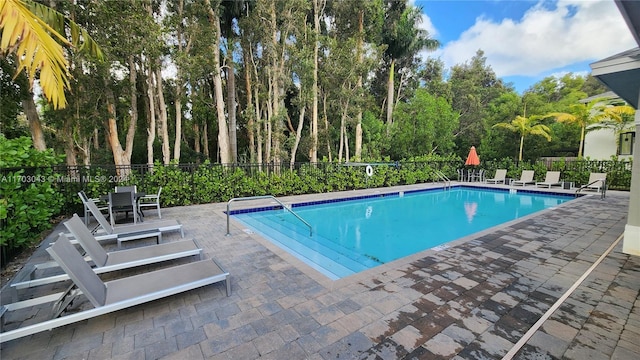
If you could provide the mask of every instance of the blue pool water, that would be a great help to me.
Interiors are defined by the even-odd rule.
[[[450,190],[427,190],[379,195],[349,200],[342,200],[311,204],[294,204],[292,209],[312,226],[313,234],[309,235],[309,228],[289,212],[282,209],[270,210],[259,209],[232,213],[235,218],[274,243],[332,279],[338,279],[424,250],[433,248],[451,241],[568,201],[574,197],[533,192],[455,187]]]

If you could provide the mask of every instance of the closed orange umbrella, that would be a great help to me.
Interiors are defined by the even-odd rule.
[[[476,166],[480,164],[480,160],[478,154],[477,154],[475,146],[472,146],[470,150],[469,154],[466,160],[465,165],[469,165]]]

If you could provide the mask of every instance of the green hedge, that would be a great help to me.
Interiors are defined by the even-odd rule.
[[[9,252],[28,246],[39,233],[50,228],[54,217],[60,214],[64,201],[63,195],[55,189],[55,179],[59,177],[51,166],[61,163],[62,158],[55,156],[52,150],[42,151],[33,150],[31,138],[24,137],[8,140],[0,133],[0,168],[15,169],[11,171],[3,171],[0,175],[0,245],[3,249],[4,256]]]
[[[157,192],[158,187],[163,186],[161,201],[162,206],[178,206],[205,203],[224,202],[236,197],[267,195],[280,196],[350,190],[425,182],[438,180],[433,169],[444,167],[450,169],[454,168],[445,160],[434,158],[431,162],[411,163],[404,165],[388,163],[374,165],[373,176],[367,176],[365,166],[324,163],[316,164],[301,164],[292,170],[287,167],[256,166],[225,166],[207,163],[196,166],[172,165],[163,166],[156,164],[151,171],[143,175],[134,171],[130,174],[138,180],[139,189],[148,193]],[[92,193],[88,196],[100,195]]]

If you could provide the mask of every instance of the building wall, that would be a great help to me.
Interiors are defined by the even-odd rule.
[[[595,160],[609,160],[617,154],[617,139],[620,135],[615,133],[614,129],[603,128],[587,132],[585,136],[584,152],[583,154],[585,158],[589,158]],[[621,155],[617,158],[621,160],[628,159],[632,159],[632,155]],[[630,131],[632,128],[628,128]]]
[[[595,160],[609,160],[611,157],[616,155],[616,135],[614,129],[600,129],[596,130],[590,131],[585,135],[584,156],[585,157]]]

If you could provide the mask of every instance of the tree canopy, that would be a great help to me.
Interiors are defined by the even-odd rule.
[[[602,93],[605,89],[591,77],[573,74],[543,79],[521,95],[497,76],[480,48],[470,60],[447,69],[440,59],[429,58],[426,51],[439,47],[439,40],[419,27],[422,10],[407,0],[334,0],[177,1],[161,2],[148,0],[51,2],[52,9],[31,0],[5,0],[1,2],[0,69],[1,93],[0,132],[10,139],[30,133],[40,150],[51,148],[66,155],[67,165],[111,163],[118,165],[208,161],[224,163],[247,162],[292,163],[298,161],[364,161],[368,159],[402,160],[432,153],[464,155],[473,144],[484,159],[524,156],[529,157],[579,154],[582,147],[575,124],[542,115],[574,112],[579,100]],[[530,129],[541,129],[553,139],[500,131],[498,123]],[[30,91],[33,80],[38,80],[45,96],[42,100]],[[540,117],[540,123],[533,125],[520,120]]]

